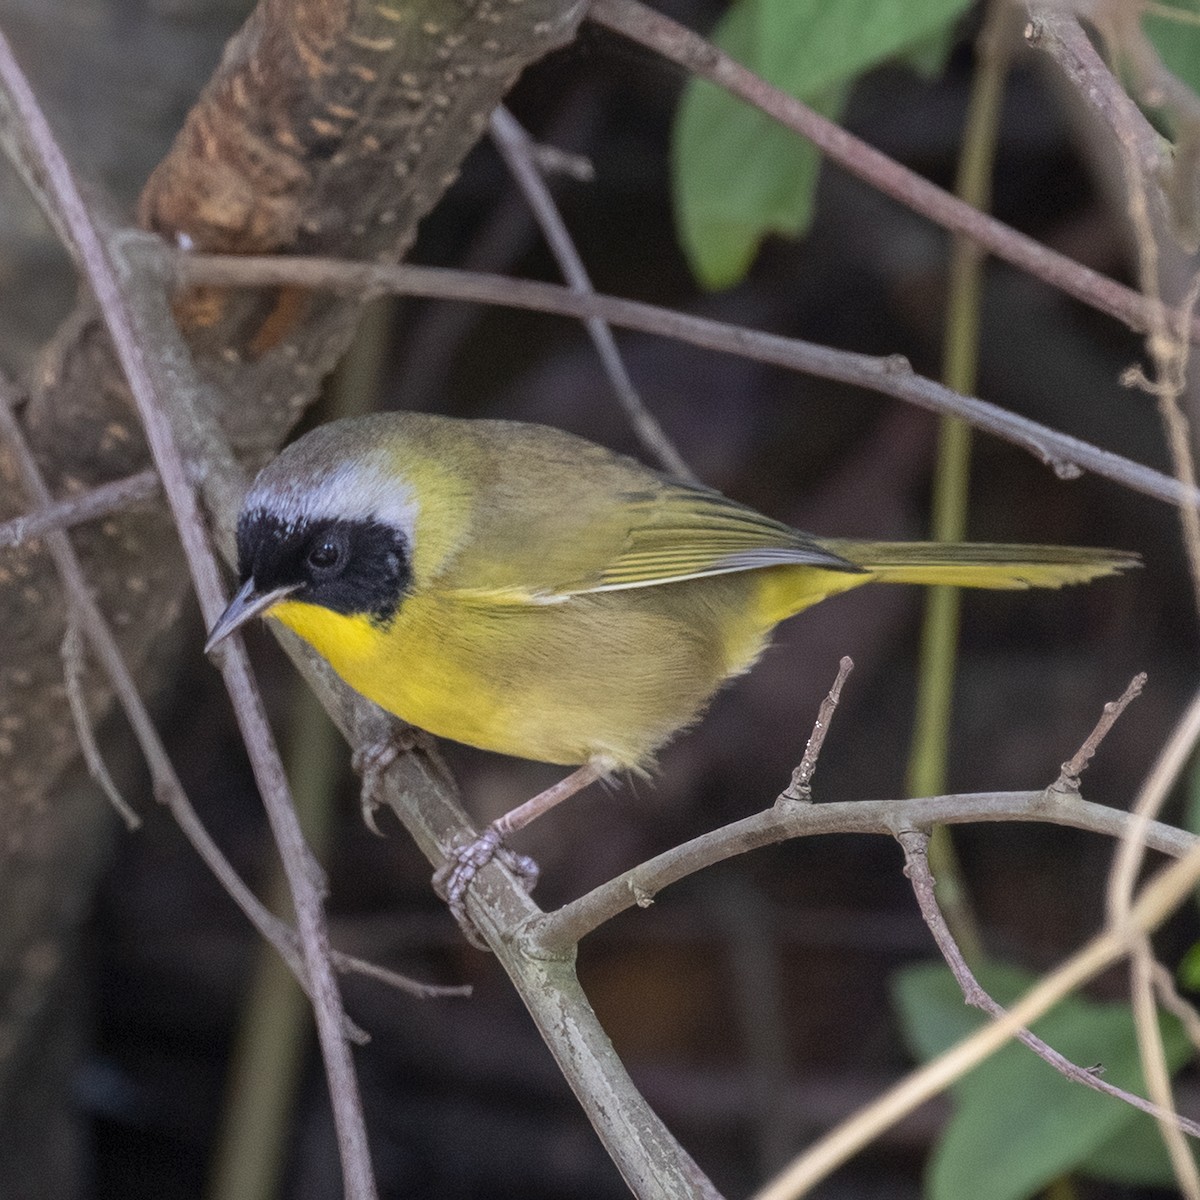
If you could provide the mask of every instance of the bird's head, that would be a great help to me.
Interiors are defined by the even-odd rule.
[[[313,606],[346,616],[363,616],[384,626],[391,620],[411,583],[413,535],[418,510],[414,489],[395,465],[395,457],[358,422],[336,422],[314,430],[288,448],[259,474],[244,503],[237,527],[239,590],[213,627],[205,648],[207,653],[245,623],[286,603]]]

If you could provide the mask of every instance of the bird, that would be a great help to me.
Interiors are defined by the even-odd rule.
[[[756,663],[777,624],[834,594],[878,582],[1012,589],[1081,583],[1140,564],[1134,552],[1076,547],[855,540],[804,533],[701,485],[677,480],[579,436],[538,424],[391,411],[336,420],[308,431],[263,468],[246,494],[237,524],[238,590],[210,632],[206,653],[258,615],[277,620],[311,645],[352,688],[396,717],[435,735],[498,753],[575,768],[565,779],[496,820],[470,845],[452,850],[435,880],[462,924],[466,891],[477,870],[505,847],[504,838],[593,781],[621,771],[647,772],[662,745],[697,720],[717,689]],[[509,863],[532,876],[532,863],[512,855]]]

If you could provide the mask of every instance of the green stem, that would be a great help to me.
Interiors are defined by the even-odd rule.
[[[945,792],[960,616],[959,589],[939,586],[928,591],[922,630],[913,740],[907,776],[907,792],[915,797]],[[977,43],[977,56],[956,183],[956,195],[983,212],[990,206],[992,174],[1004,83],[1008,71],[1011,17],[1006,4],[993,0]],[[975,392],[977,378],[983,255],[973,243],[956,236],[950,262],[942,381],[956,390]],[[957,418],[941,418],[934,478],[931,535],[935,540],[958,541],[965,536],[970,472],[971,430]],[[983,946],[948,830],[936,827],[929,848],[930,866],[938,882],[938,897],[948,923],[968,963],[980,961]]]

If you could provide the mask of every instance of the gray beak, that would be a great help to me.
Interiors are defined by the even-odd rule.
[[[255,589],[255,584],[252,577],[241,587],[213,626],[203,651],[208,654],[231,634],[251,620],[263,614],[275,604],[296,590],[301,585],[295,584],[281,587],[260,595]]]

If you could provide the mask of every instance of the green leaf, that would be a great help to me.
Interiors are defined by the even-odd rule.
[[[797,96],[806,97],[853,79],[864,71],[920,43],[950,25],[970,5],[967,0],[839,0],[752,0],[758,27],[756,69],[774,83]]]
[[[1128,1122],[1109,1140],[1095,1149],[1079,1168],[1080,1173],[1096,1178],[1130,1186],[1150,1186],[1173,1187],[1177,1181],[1156,1123],[1147,1118]]]
[[[1148,13],[1143,18],[1143,27],[1168,70],[1196,91],[1200,92],[1200,24],[1194,20],[1200,13],[1200,0],[1169,0],[1168,6],[1191,16],[1193,20],[1176,20]]]
[[[928,80],[936,80],[942,73],[955,44],[957,32],[955,22],[950,22],[942,28],[909,48],[897,56],[897,61],[922,78]]]
[[[1110,1097],[1100,1095],[1067,1080],[1022,1045],[1007,1046],[954,1086],[955,1112],[928,1166],[926,1194],[929,1200],[1024,1200],[1064,1173],[1076,1171],[1139,1184],[1171,1179],[1169,1163],[1151,1118]],[[1127,1005],[1094,1003],[1071,996],[1034,1025],[1035,1032],[1066,1057],[1083,1066],[1102,1064],[1107,1082],[1144,1095],[1132,1018]],[[894,999],[908,1041],[919,1058],[934,1057],[987,1019],[965,1005],[956,982],[942,965],[903,970],[894,981]],[[1037,981],[1033,975],[995,964],[977,973],[980,983],[1000,1004],[1009,1004]],[[1189,1054],[1187,1039],[1176,1021],[1160,1019],[1169,1066],[1177,1068]]]
[[[705,287],[730,287],[746,274],[763,239],[772,233],[796,237],[810,225],[820,157],[812,146],[763,115],[707,82],[692,81],[683,94],[673,133],[672,168],[676,216],[681,242],[696,276]],[[948,29],[970,0],[854,0],[739,0],[720,23],[712,36],[731,56],[832,119],[839,115],[853,80],[867,69],[894,55],[917,49]]]
[[[1192,991],[1200,991],[1200,943],[1195,943],[1183,954],[1177,973],[1179,980],[1184,987]]]

